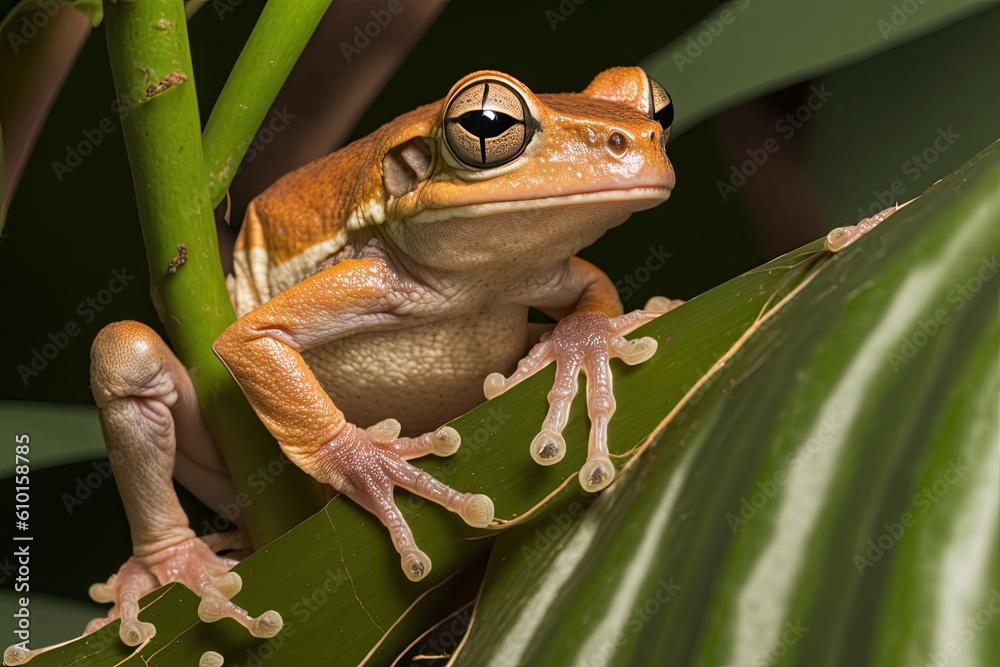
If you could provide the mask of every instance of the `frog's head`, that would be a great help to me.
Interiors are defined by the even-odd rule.
[[[397,125],[382,163],[383,184],[387,194],[385,234],[411,258],[433,267],[461,270],[486,264],[551,261],[566,258],[594,241],[608,229],[624,222],[632,212],[655,206],[668,198],[676,180],[665,150],[674,111],[667,91],[637,67],[611,69],[600,73],[582,93],[536,95],[515,78],[497,71],[479,71],[461,79],[441,103],[415,111],[410,122]]]

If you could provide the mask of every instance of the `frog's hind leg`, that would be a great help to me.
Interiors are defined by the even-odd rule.
[[[232,491],[231,481],[214,467],[222,463],[210,446],[211,440],[200,414],[194,390],[185,368],[153,330],[138,322],[118,322],[105,327],[97,336],[91,351],[91,383],[110,460],[129,521],[134,554],[108,582],[91,586],[91,595],[97,602],[114,602],[108,619],[95,620],[88,628],[89,632],[120,616],[122,623],[119,633],[124,643],[135,646],[152,637],[156,628],[138,620],[139,598],[157,587],[178,580],[203,598],[198,615],[207,623],[226,616],[234,618],[258,637],[273,636],[281,626],[280,616],[272,611],[255,618],[228,601],[242,586],[238,574],[226,572],[238,562],[217,556],[213,550],[236,545],[225,538],[213,539],[211,546],[195,535],[171,485],[178,439],[188,442],[187,453],[178,457],[190,478]]]

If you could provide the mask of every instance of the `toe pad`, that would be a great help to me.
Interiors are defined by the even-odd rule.
[[[253,636],[259,638],[270,638],[276,636],[283,626],[283,620],[280,614],[273,610],[269,610],[259,616],[253,623],[250,629]]]
[[[401,566],[408,579],[415,582],[424,578],[431,570],[432,565],[428,556],[424,553],[416,549],[412,549],[403,552],[401,555]]]
[[[476,494],[469,499],[465,507],[461,513],[462,518],[471,526],[476,527],[486,527],[493,521],[495,508],[493,502],[488,496],[481,494]]]
[[[579,475],[579,480],[581,485],[585,491],[592,492],[600,491],[608,486],[613,480],[615,476],[615,468],[612,462],[607,457],[597,457],[588,461],[581,469]]]
[[[540,465],[546,466],[556,464],[564,457],[566,450],[566,445],[565,440],[562,435],[552,430],[545,429],[541,431],[533,440],[530,446],[530,452],[534,461]]]

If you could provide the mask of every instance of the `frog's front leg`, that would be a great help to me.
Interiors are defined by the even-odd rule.
[[[556,289],[529,304],[548,314],[561,319],[553,330],[544,336],[521,362],[508,379],[496,372],[485,378],[484,391],[487,398],[493,398],[553,362],[556,366],[555,380],[548,396],[549,410],[541,429],[530,445],[531,456],[541,465],[552,465],[564,457],[566,445],[562,433],[568,421],[570,408],[577,391],[577,376],[582,369],[586,376],[587,405],[591,426],[587,459],[579,474],[580,485],[587,491],[599,491],[614,480],[615,468],[609,457],[607,441],[608,424],[616,408],[613,392],[610,358],[620,358],[631,366],[651,358],[657,348],[657,341],[650,336],[628,341],[623,336],[683,302],[659,297],[651,298],[645,309],[622,314],[623,306],[612,281],[597,267],[577,257],[572,257]]]
[[[435,315],[444,307],[440,296],[419,285],[401,279],[381,257],[344,260],[291,287],[239,319],[218,338],[213,348],[229,369],[264,424],[275,437],[290,460],[318,480],[331,485],[380,519],[390,532],[406,576],[417,582],[431,570],[430,558],[417,548],[412,534],[393,500],[393,489],[398,485],[456,512],[470,525],[484,527],[493,520],[493,503],[487,496],[459,493],[405,461],[426,454],[451,455],[460,445],[459,433],[448,426],[414,438],[399,438],[400,424],[389,419],[364,430],[347,421],[304,361],[301,352],[353,334],[399,328]]]

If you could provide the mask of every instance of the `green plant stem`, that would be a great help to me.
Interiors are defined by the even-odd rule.
[[[239,511],[254,545],[263,546],[305,518],[319,506],[318,488],[299,470],[281,459],[280,450],[251,410],[235,382],[211,350],[211,343],[235,318],[224,283],[213,214],[206,183],[196,92],[182,0],[144,0],[138,3],[105,1],[105,22],[110,56],[150,271],[153,298],[177,355],[189,370],[205,420],[228,465],[239,495]],[[179,72],[187,79],[150,96],[146,89]],[[171,274],[168,270],[183,243],[187,260]]]
[[[280,89],[332,0],[272,0],[267,2],[213,109],[204,132],[203,143],[212,207],[217,206],[222,200],[242,160]]]

